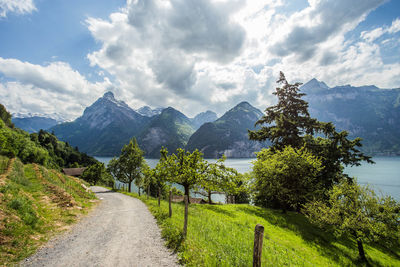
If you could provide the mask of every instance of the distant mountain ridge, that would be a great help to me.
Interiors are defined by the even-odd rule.
[[[76,146],[82,151],[94,156],[111,156],[118,155],[123,145],[129,142],[130,138],[138,134],[145,124],[149,122],[150,118],[141,115],[132,109],[124,102],[116,100],[112,92],[107,92],[100,98],[90,106],[85,109],[83,115],[74,121],[57,125],[50,129],[62,140],[68,141],[71,145]]]
[[[190,138],[187,145],[187,150],[193,150],[198,149],[203,153],[205,158],[218,158],[224,155],[231,158],[246,158],[255,156],[254,152],[260,151],[265,144],[248,139],[248,129],[255,130],[254,123],[262,116],[262,112],[248,103],[249,102],[241,102],[218,119],[216,121],[203,124]]]
[[[185,147],[188,140],[195,130],[190,119],[180,112],[172,107],[165,108],[160,115],[155,116],[138,136],[138,143],[142,149],[146,152],[146,156],[156,158],[160,156],[160,150],[163,146],[167,148],[169,152],[175,152],[177,148]]]
[[[149,117],[150,117],[161,114],[161,112],[165,109],[161,107],[159,108],[152,109],[148,106],[144,106],[136,110],[136,112],[144,116]]]
[[[172,107],[164,109],[152,109],[146,106],[135,111],[122,101],[116,100],[113,94],[109,92],[86,108],[82,116],[74,121],[57,125],[51,128],[59,138],[91,155],[102,156],[114,156],[119,154],[121,149],[133,136],[137,138],[139,145],[145,152],[147,157],[159,158],[159,151],[162,146],[167,147],[170,152],[174,152],[176,148],[181,147],[190,150],[198,149],[203,152],[206,158],[220,157],[223,153],[228,157],[253,157],[255,152],[269,144],[248,140],[247,129],[254,129],[255,122],[262,116],[262,112],[247,102],[242,102],[227,112],[219,119],[213,111],[207,111],[190,118]],[[400,154],[400,89],[380,89],[375,86],[354,87],[349,85],[330,87],[315,78],[301,86],[301,91],[306,93],[305,100],[309,102],[309,110],[312,117],[316,117],[320,121],[333,122],[339,130],[348,130],[350,138],[363,137],[363,151],[369,154],[393,155]]]
[[[52,127],[48,131],[54,131],[57,137],[68,142],[73,146],[77,146],[82,151],[94,156],[118,156],[123,145],[129,142],[132,137],[136,137],[140,146],[145,152],[147,157],[159,158],[159,152],[162,146],[166,147],[170,152],[174,152],[179,147],[185,147],[190,137],[201,123],[212,121],[216,119],[216,114],[211,111],[204,112],[191,119],[172,107],[151,109],[150,107],[145,106],[135,111],[124,102],[117,100],[112,92],[107,92],[90,106],[85,109],[81,117],[72,122],[63,123]]]
[[[196,130],[205,123],[210,122],[212,122],[218,119],[217,115],[215,112],[208,110],[208,111],[200,113],[197,115],[192,119],[192,123]]]
[[[349,131],[349,138],[361,137],[363,146],[362,150],[366,153],[373,155],[400,155],[400,89],[381,89],[373,85],[356,87],[350,85],[338,86],[331,88],[322,83],[314,79],[300,87],[301,91],[306,93],[305,100],[309,102],[309,109],[311,116],[316,118],[321,121],[329,122],[333,122],[337,129]]]
[[[12,122],[16,125],[15,126],[26,131],[30,133],[39,132],[40,129],[46,130],[58,124],[58,122],[54,119],[45,117],[35,116],[31,116],[33,117],[19,118],[12,118]]]

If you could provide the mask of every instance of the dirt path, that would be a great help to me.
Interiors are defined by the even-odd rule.
[[[159,229],[156,224],[155,220],[148,210],[144,203],[139,200],[122,194],[109,191],[101,187],[93,187],[91,188],[102,201],[94,211],[65,234],[51,241],[34,255],[21,262],[22,266],[145,266],[178,266],[176,256],[164,247],[164,242],[161,238]]]

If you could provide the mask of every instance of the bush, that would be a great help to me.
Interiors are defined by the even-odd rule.
[[[319,194],[321,187],[320,183],[317,179],[318,174],[323,168],[319,159],[314,156],[304,148],[298,149],[287,146],[281,151],[274,151],[270,149],[264,149],[257,154],[257,160],[254,162],[253,171],[255,179],[255,200],[256,204],[268,207],[280,208],[284,211],[291,209],[299,210],[301,206],[314,197]]]

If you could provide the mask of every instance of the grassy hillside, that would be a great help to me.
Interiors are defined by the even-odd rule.
[[[156,199],[139,198],[145,202],[157,220],[168,246],[178,251],[181,261],[188,266],[252,266],[252,253],[254,238],[254,227],[258,222],[265,227],[263,252],[262,253],[262,266],[362,266],[358,261],[358,254],[357,245],[354,240],[345,238],[337,239],[332,235],[321,231],[310,224],[305,217],[300,214],[291,212],[283,214],[279,211],[247,205],[205,205],[193,204],[189,206],[188,235],[187,240],[182,242],[181,235],[183,224],[183,214],[184,206],[180,204],[173,204],[173,217],[168,219],[168,203],[163,200],[159,209]],[[368,260],[372,266],[400,266],[400,247],[394,248],[390,251],[378,246],[365,246]],[[136,197],[134,193],[126,193]]]
[[[69,225],[76,221],[79,215],[87,213],[87,211],[95,202],[95,197],[93,193],[87,192],[82,185],[84,182],[78,179],[64,175],[56,171],[47,169],[42,166],[35,164],[29,164],[25,165],[18,159],[10,159],[0,155],[0,265],[10,265],[14,264],[35,252],[38,247],[43,244],[52,236],[56,233],[67,229]]]

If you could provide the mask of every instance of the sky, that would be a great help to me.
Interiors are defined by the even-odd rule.
[[[306,82],[313,78],[323,81],[330,87],[348,84],[355,86],[375,85],[381,88],[400,88],[400,0],[172,0],[0,0],[0,101],[11,113],[58,114],[71,121],[81,115],[84,109],[108,91],[112,91],[117,99],[123,100],[135,110],[146,104],[154,108],[172,106],[190,117],[207,110],[215,111],[220,115],[243,100],[263,110],[276,101],[273,94],[280,71],[284,72],[289,82]]]

